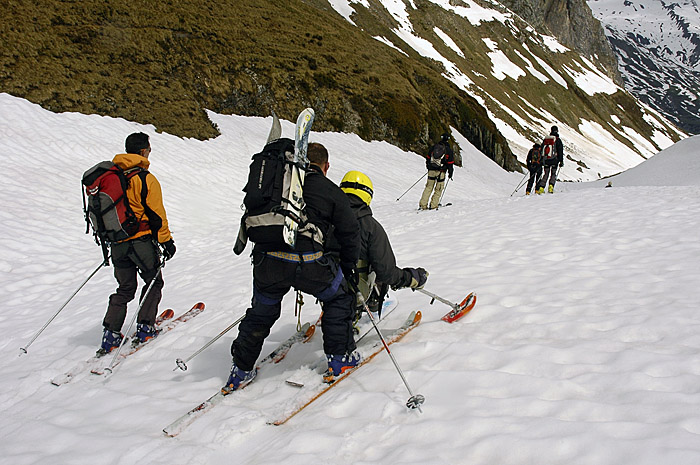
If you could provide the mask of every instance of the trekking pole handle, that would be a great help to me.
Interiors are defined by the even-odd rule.
[[[25,347],[20,348],[20,355],[27,354],[27,350],[29,347],[49,325],[67,305],[75,296],[96,273],[103,267],[104,263],[101,261],[97,268],[92,272],[63,304],[58,310],[43,326],[34,336]]]
[[[183,371],[187,371],[187,367],[186,363],[190,361],[210,346],[216,341],[241,322],[245,315],[243,315],[212,339],[208,342],[202,347],[184,360],[178,358],[176,361],[177,366],[172,370],[174,371],[178,369],[178,368]]]

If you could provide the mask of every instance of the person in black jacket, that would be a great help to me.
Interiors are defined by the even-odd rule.
[[[538,188],[537,193],[540,194],[544,193],[544,187],[548,182],[548,192],[553,193],[558,172],[557,165],[561,168],[564,164],[564,158],[563,143],[560,138],[557,126],[552,126],[549,136],[545,138],[542,144],[542,150],[546,152],[546,147],[551,139],[554,138],[554,149],[551,157],[546,154],[548,153],[543,153],[543,175],[538,184]]]
[[[373,195],[373,184],[369,177],[358,171],[349,171],[343,178],[340,185],[341,189],[347,194],[352,209],[359,222],[360,228],[361,246],[357,268],[359,276],[359,289],[370,310],[381,315],[380,311],[389,286],[395,289],[406,288],[419,289],[423,287],[428,277],[428,272],[422,268],[397,268],[395,256],[388,237],[382,225],[374,218],[370,205]],[[355,318],[359,318],[363,306],[359,306]]]
[[[438,208],[442,192],[445,186],[446,173],[452,180],[454,165],[454,153],[449,143],[449,134],[445,133],[441,136],[441,140],[432,147],[426,157],[426,168],[428,171],[428,178],[419,203],[419,209],[422,210]],[[430,205],[427,204],[430,199]],[[432,192],[432,198],[430,197]]]
[[[526,160],[527,167],[530,174],[526,189],[526,195],[530,195],[533,185],[534,185],[536,189],[542,174],[542,165],[541,146],[539,143],[535,143],[528,153]]]
[[[358,223],[351,209],[346,195],[325,175],[329,167],[327,150],[320,143],[309,143],[307,154],[310,164],[305,177],[303,195],[308,222],[313,224],[326,237],[333,232],[340,246],[339,263],[325,253],[322,245],[311,237],[301,234],[297,236],[295,249],[291,249],[279,235],[279,241],[264,243],[256,242],[252,252],[253,272],[253,292],[252,303],[240,324],[238,335],[231,347],[233,362],[231,373],[221,393],[227,394],[252,381],[256,374],[255,364],[272,326],[280,316],[282,297],[293,287],[300,291],[311,294],[322,302],[323,347],[327,357],[329,370],[323,379],[330,381],[347,367],[354,366],[360,361],[360,355],[355,350],[353,335],[354,298],[346,281],[357,277],[355,265],[359,256],[360,241]]]

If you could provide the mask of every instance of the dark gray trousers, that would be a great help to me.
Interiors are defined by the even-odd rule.
[[[147,236],[117,244],[111,245],[112,262],[114,269],[114,275],[118,284],[116,292],[110,296],[107,310],[103,323],[104,327],[117,332],[121,331],[127,312],[127,304],[134,299],[138,285],[137,274],[139,274],[144,282],[141,293],[141,299],[155,276],[155,281],[149,294],[143,304],[137,318],[137,323],[154,324],[162,295],[163,279],[158,267],[160,258],[157,247],[153,242],[151,236]]]

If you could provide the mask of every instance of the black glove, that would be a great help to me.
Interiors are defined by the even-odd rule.
[[[564,165],[563,161],[562,163],[561,161],[559,164],[560,167],[563,167]]]
[[[173,239],[172,239],[168,241],[160,244],[162,248],[162,252],[164,257],[166,261],[172,258],[176,252],[176,247]]]
[[[408,272],[409,276],[409,281],[404,283],[404,287],[409,287],[414,290],[418,289],[422,289],[426,282],[428,278],[429,273],[424,269],[419,267],[420,268],[404,268],[403,271]]]
[[[359,281],[359,274],[355,265],[351,264],[341,263],[340,267],[347,282],[353,286],[353,291],[357,288]]]

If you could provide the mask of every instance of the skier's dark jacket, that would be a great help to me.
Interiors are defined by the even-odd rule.
[[[542,156],[540,153],[539,161],[535,162],[533,159],[533,154],[537,151],[541,151],[541,148],[540,144],[536,144],[528,153],[526,160],[527,167],[529,171],[536,171],[542,167]]]
[[[319,167],[312,164],[306,173],[303,190],[303,196],[308,221],[321,230],[327,243],[329,235],[335,234],[339,248],[339,260],[341,265],[354,266],[358,260],[360,248],[359,226],[355,216],[351,210],[347,196],[341,189],[325,176]],[[290,247],[280,237],[280,241],[275,243],[255,243],[255,251],[291,251]],[[295,250],[301,252],[317,251],[320,247],[316,242],[312,241],[309,237],[298,235]],[[324,247],[325,252],[328,247]]]
[[[371,208],[360,198],[352,194],[347,194],[352,209],[360,223],[361,247],[359,258],[360,263],[369,264],[369,269],[358,266],[358,272],[362,274],[372,271],[376,273],[377,282],[386,284],[396,288],[406,287],[412,281],[410,272],[397,267],[394,253],[385,230],[377,220],[373,218]]]
[[[446,170],[451,178],[453,174],[454,160],[454,153],[449,143],[441,141],[437,143],[445,146],[445,154],[441,161],[441,166],[438,168],[433,167],[431,163],[431,157],[433,153],[434,149],[437,144],[433,145],[430,150],[426,158],[426,169],[430,170],[434,170],[436,169],[444,173]]]

